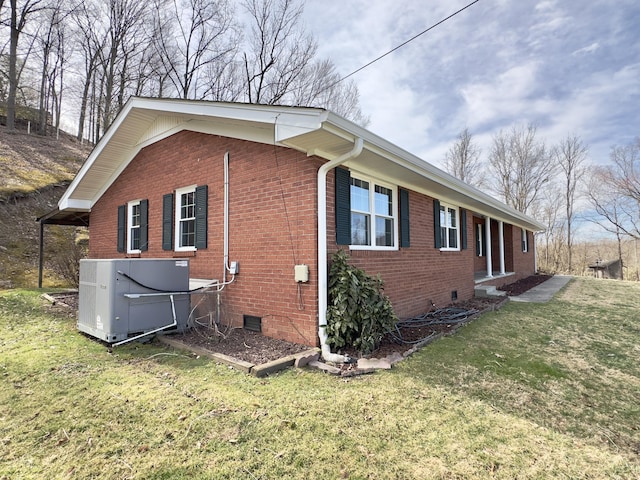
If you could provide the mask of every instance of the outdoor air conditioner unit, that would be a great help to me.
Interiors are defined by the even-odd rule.
[[[77,327],[81,331],[109,343],[123,343],[130,339],[156,331],[181,332],[186,329],[190,306],[189,287],[189,261],[185,259],[88,259],[80,261],[79,305]]]

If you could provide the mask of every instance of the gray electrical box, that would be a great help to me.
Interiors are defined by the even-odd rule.
[[[79,330],[109,343],[115,343],[131,337],[170,325],[174,322],[174,309],[171,301],[172,297],[177,325],[164,332],[180,332],[186,330],[191,298],[188,294],[164,295],[163,292],[187,292],[189,288],[189,259],[86,259],[80,261],[79,305],[77,326]]]

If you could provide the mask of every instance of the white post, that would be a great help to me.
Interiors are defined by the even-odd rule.
[[[534,232],[532,235],[533,245],[534,265],[534,273],[537,274],[538,272],[537,250],[536,245],[536,236],[537,236]]]
[[[504,236],[504,226],[503,221],[498,221],[499,229],[499,243],[500,265],[500,274],[504,276],[506,272],[505,269],[505,259]]]
[[[492,260],[491,227],[491,220],[488,215],[485,219],[486,241],[486,250],[487,272],[487,277],[493,277],[492,268]]]

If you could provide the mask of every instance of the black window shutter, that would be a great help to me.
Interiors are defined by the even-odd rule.
[[[163,197],[162,243],[162,250],[173,250],[173,232],[174,216],[173,212],[174,200],[174,195],[171,193],[163,195]]]
[[[404,189],[399,189],[399,196],[400,224],[400,247],[410,247],[410,232],[409,209],[409,192]]]
[[[466,210],[464,209],[460,209],[460,218],[461,240],[461,249],[466,251],[467,247],[467,239],[466,216]]]
[[[351,217],[350,194],[350,174],[349,170],[342,168],[335,168],[335,206],[336,228],[336,243],[339,245],[351,245]]]
[[[438,199],[434,199],[433,203],[434,207],[434,240],[435,248],[442,248],[442,241],[440,229],[440,203]]]
[[[125,252],[126,226],[126,205],[118,206],[117,233],[117,252]]]
[[[207,234],[208,222],[207,218],[208,210],[208,185],[204,185],[196,187],[195,192],[196,216],[195,219],[195,247],[199,249],[207,248]]]
[[[148,200],[141,200],[140,203],[140,251],[148,251]]]

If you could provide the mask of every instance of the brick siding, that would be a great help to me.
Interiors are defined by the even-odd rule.
[[[137,255],[143,258],[190,257],[191,277],[222,280],[223,270],[223,159],[225,152],[229,151],[229,260],[239,262],[240,272],[234,283],[224,288],[220,299],[222,320],[234,326],[243,326],[243,315],[262,317],[262,332],[266,335],[309,345],[317,345],[317,172],[322,160],[291,149],[187,131],[183,131],[143,148],[94,206],[91,213],[90,257],[95,258],[120,258],[126,255],[117,252],[117,207],[133,200],[149,199],[149,250]],[[455,253],[434,248],[433,198],[409,191],[411,246],[394,251],[350,251],[352,262],[373,275],[380,273],[385,283],[385,289],[399,317],[407,317],[427,311],[433,302],[438,306],[448,305],[455,290],[458,300],[472,298],[474,285],[473,274],[480,264],[475,254],[475,219],[469,211],[467,217],[468,248]],[[162,250],[162,196],[183,187],[208,184],[208,248],[185,254]],[[512,261],[520,277],[533,273],[533,247],[530,240],[530,253],[522,253],[520,247],[520,228],[505,228],[505,248],[516,246]],[[327,179],[327,238],[329,255],[338,250],[335,240],[334,177],[331,171]],[[294,280],[295,264],[308,264],[310,276],[309,283],[297,284]],[[201,302],[197,315],[216,314],[218,306],[214,295]]]
[[[186,255],[162,250],[162,196],[179,188],[196,184],[209,186],[208,224],[208,248],[190,254],[190,277],[223,280],[223,238],[224,153],[229,151],[229,260],[239,262],[240,272],[234,283],[226,287],[221,294],[223,320],[235,326],[243,326],[243,314],[262,317],[262,332],[267,335],[310,345],[317,344],[317,320],[316,173],[321,161],[290,149],[187,131],[183,131],[145,148],[140,152],[95,205],[91,214],[90,256],[94,258],[119,258],[116,241],[117,206],[136,199],[149,199],[149,249],[139,255],[143,258],[162,258]],[[310,282],[298,285],[294,280],[295,264],[309,264]],[[215,301],[208,300],[205,304],[215,312]]]

